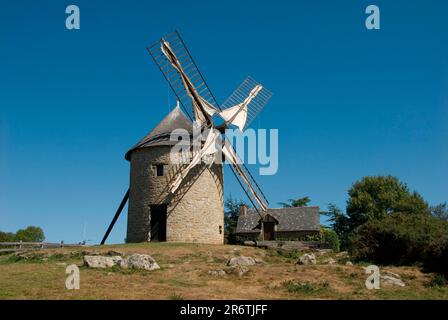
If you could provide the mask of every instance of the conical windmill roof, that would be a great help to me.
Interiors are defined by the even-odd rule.
[[[156,146],[173,145],[177,142],[174,141],[170,141],[170,136],[172,131],[176,129],[183,129],[188,131],[191,136],[192,132],[192,122],[182,111],[178,105],[151,131],[144,137],[125,154],[125,159],[130,161],[132,152],[138,149]]]

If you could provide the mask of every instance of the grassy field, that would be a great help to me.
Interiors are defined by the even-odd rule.
[[[318,255],[318,265],[296,265],[298,252],[288,253],[249,247],[225,245],[207,245],[164,243],[118,245],[72,249],[59,249],[39,251],[42,256],[26,260],[19,260],[13,255],[0,255],[0,299],[448,299],[448,287],[436,285],[432,280],[435,275],[422,273],[418,267],[379,267],[383,271],[387,270],[400,274],[407,287],[383,287],[379,290],[367,290],[364,284],[367,276],[364,272],[363,265],[346,266],[343,260],[339,264],[329,265],[320,263],[330,257],[337,258],[333,253]],[[80,268],[81,281],[79,290],[65,290],[65,265],[74,263],[82,266],[82,250],[104,252],[115,250],[126,254],[139,253],[150,254],[158,263],[162,269],[153,271],[125,270],[117,268],[99,269]],[[229,257],[241,255],[262,259],[265,263],[249,266],[249,272],[241,277],[230,273],[220,277],[215,277],[208,274],[210,270],[226,270],[226,263]]]

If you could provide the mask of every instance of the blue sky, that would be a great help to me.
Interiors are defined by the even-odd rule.
[[[252,76],[274,92],[274,98],[254,123],[258,128],[279,128],[279,170],[276,175],[257,177],[273,207],[279,202],[293,197],[310,196],[313,204],[325,208],[330,201],[345,208],[348,187],[365,175],[393,174],[406,182],[432,204],[447,201],[448,120],[448,1],[169,1],[24,1],[1,1],[0,9],[0,231],[14,231],[32,224],[43,227],[49,241],[82,241],[85,224],[87,240],[98,243],[128,186],[129,166],[123,154],[163,118],[175,103],[164,80],[145,50],[146,46],[176,28],[180,30],[218,100],[223,101],[248,74]],[[370,4],[379,5],[381,12],[381,30],[368,31],[365,27],[365,7]],[[81,11],[81,29],[73,32],[65,29],[65,6],[77,4]],[[120,218],[110,237],[110,242],[122,242],[125,236],[126,212]],[[226,169],[226,196],[243,197],[231,173]]]

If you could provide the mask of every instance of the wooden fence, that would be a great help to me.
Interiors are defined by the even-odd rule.
[[[52,248],[73,247],[81,247],[86,245],[84,244],[66,244],[62,241],[59,243],[36,242],[25,242],[20,241],[16,242],[0,242],[0,252],[13,252],[27,250],[35,250]]]

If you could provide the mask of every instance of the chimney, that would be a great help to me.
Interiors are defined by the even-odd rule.
[[[239,215],[241,216],[245,216],[247,212],[247,206],[243,204],[241,204],[239,208]]]

